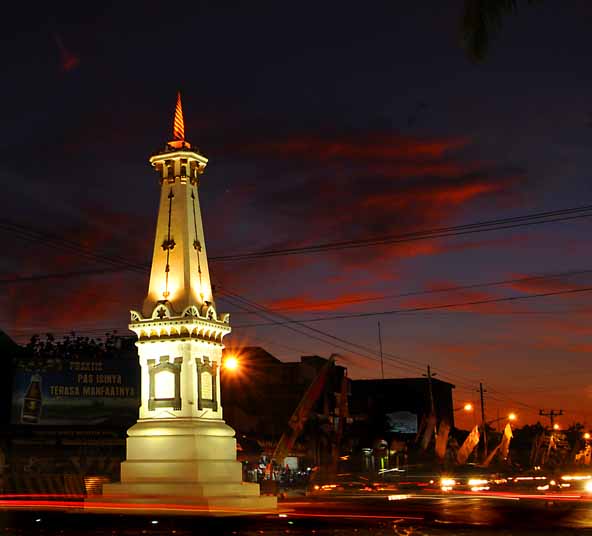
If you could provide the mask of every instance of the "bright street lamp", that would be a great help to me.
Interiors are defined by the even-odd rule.
[[[486,425],[490,425],[496,423],[505,419],[512,422],[517,420],[517,415],[512,412],[507,415],[508,416],[500,417],[498,418],[493,420],[487,421]]]
[[[229,356],[223,361],[223,365],[224,369],[231,371],[236,371],[239,367],[239,363],[237,358],[233,356]]]
[[[474,408],[472,404],[470,403],[465,403],[464,406],[458,408],[454,408],[453,411],[459,411],[472,412]]]

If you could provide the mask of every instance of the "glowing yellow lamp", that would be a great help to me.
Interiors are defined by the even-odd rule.
[[[233,356],[230,356],[224,360],[224,367],[225,369],[234,371],[234,370],[238,369],[239,365],[237,358]]]

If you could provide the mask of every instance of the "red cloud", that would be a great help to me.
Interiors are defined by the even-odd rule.
[[[282,158],[304,158],[308,160],[359,159],[382,160],[425,158],[440,158],[450,151],[465,147],[470,141],[466,138],[434,139],[422,139],[389,134],[376,133],[358,138],[343,136],[332,139],[323,138],[319,136],[299,137],[289,138],[277,141],[264,141],[240,145],[235,148],[243,154],[264,155]]]
[[[326,299],[314,298],[307,295],[291,297],[273,301],[267,305],[270,309],[284,310],[326,311],[336,311],[341,309],[345,306],[354,304],[369,300],[374,300],[382,296],[378,293],[366,292],[368,293],[357,292],[359,293],[351,293],[343,294],[336,298],[330,299]]]
[[[527,278],[535,277],[524,274],[514,274],[511,278],[518,279],[527,279],[522,281],[516,281],[508,284],[508,287],[523,293],[542,293],[566,290],[574,290],[578,289],[589,288],[590,284],[584,284],[582,285],[574,283],[563,277],[539,279],[529,279]],[[567,294],[564,296],[568,297],[571,295]]]
[[[125,329],[128,317],[127,311],[142,297],[142,290],[136,277],[126,274],[112,274],[108,276],[87,277],[67,282],[60,280],[59,285],[51,285],[46,282],[19,284],[11,288],[9,298],[12,308],[12,329],[15,333],[31,335],[35,333],[51,331],[59,333],[97,328],[117,328],[121,331]],[[23,335],[25,339],[29,336]]]
[[[114,327],[125,328],[129,309],[140,305],[148,283],[148,273],[121,271],[90,276],[73,276],[56,280],[49,279],[8,285],[7,306],[9,313],[7,329],[15,333],[34,333],[37,327],[42,331],[59,331],[66,332],[84,327]],[[129,241],[129,236],[141,236],[146,233],[141,224],[129,215],[87,207],[85,214],[89,221],[101,221],[103,225],[88,224],[70,225],[66,228],[54,228],[51,234],[60,238],[64,237],[69,243],[82,245],[84,250],[92,253],[134,260],[141,264],[144,259],[148,259],[153,239],[147,235],[145,241]],[[114,266],[88,257],[76,248],[68,249],[53,246],[51,240],[32,248],[28,242],[14,241],[19,250],[12,260],[19,263],[12,271],[20,277],[34,276],[38,274],[85,271],[100,268],[110,268]],[[120,233],[118,229],[126,229],[127,233]]]
[[[206,233],[209,255],[278,248],[322,242],[394,235],[443,225],[463,207],[477,201],[510,195],[521,178],[521,173],[466,159],[461,153],[471,145],[466,137],[424,139],[378,132],[354,136],[323,137],[319,134],[245,144],[243,140],[235,146],[241,159],[257,158],[257,179],[241,181],[224,200],[218,199],[219,210],[206,209]],[[279,257],[236,264],[210,263],[213,280],[241,291],[261,288],[262,277],[272,272],[279,281],[297,272],[300,278],[331,278],[335,285],[347,285],[348,290],[334,299],[324,300],[312,298],[314,294],[272,302],[273,307],[300,306],[312,311],[337,310],[357,296],[373,296],[372,291],[352,292],[351,280],[377,281],[393,278],[392,260],[480,246],[480,242],[446,242],[442,240],[426,240],[368,248],[334,251],[328,254]],[[62,230],[62,234],[95,250],[132,259],[149,260],[152,246],[154,221],[138,222],[132,218],[95,211],[88,217],[110,227],[84,226]],[[109,316],[111,310],[98,291],[96,299],[89,296],[90,289],[72,284],[61,289],[65,303],[76,292],[81,300],[75,309],[79,318],[91,318],[83,303],[95,301],[95,319]],[[76,270],[87,263],[74,253],[59,253],[44,249],[43,271]],[[42,314],[54,314],[48,304],[55,299],[55,293],[42,291],[43,299],[32,299],[33,289],[29,289],[17,302],[23,311],[34,304]],[[125,285],[110,290],[122,296],[120,307],[127,309],[141,299],[148,277],[134,276],[142,290],[129,293]],[[19,268],[22,275],[40,272],[37,253],[28,255]],[[64,317],[75,323],[75,316],[64,311]],[[127,230],[118,235],[114,228]],[[130,236],[144,238],[130,240]],[[24,322],[25,316],[16,315]],[[224,218],[215,217],[223,212]]]
[[[476,171],[477,165],[474,169],[469,164],[448,159],[435,161],[431,160],[419,161],[411,161],[411,160],[391,162],[383,162],[369,163],[367,167],[368,171],[375,175],[389,177],[399,176],[402,178],[427,177],[439,177],[450,178],[458,176],[471,171]]]
[[[476,313],[493,313],[506,312],[512,309],[511,303],[499,302],[485,303],[477,305],[456,305],[452,307],[442,307],[449,305],[476,302],[484,302],[502,297],[498,294],[482,291],[470,289],[457,289],[450,291],[407,298],[400,302],[400,308],[409,309],[439,307],[443,310],[458,311],[468,311]],[[447,281],[434,281],[427,285],[427,290],[445,290],[456,286],[455,282]]]
[[[242,222],[265,222],[254,243],[238,233],[231,219],[225,218],[227,229],[233,227],[233,246],[240,251],[273,250],[283,237],[290,246],[397,235],[444,226],[463,208],[477,202],[493,200],[497,203],[515,201],[517,187],[523,179],[523,172],[468,159],[465,154],[471,143],[466,137],[424,139],[384,133],[366,133],[356,138],[352,135],[324,136],[318,134],[258,141],[232,146],[242,161],[253,158],[258,167],[257,182],[243,181],[231,198],[233,216]],[[215,263],[213,268],[235,287],[246,289],[271,269],[277,279],[297,270],[301,277],[307,277],[315,266],[330,272],[326,279],[335,285],[346,284],[345,278],[358,278],[362,269],[368,280],[389,280],[396,268],[391,261],[406,258],[477,247],[484,242],[425,240],[327,252],[320,255],[302,255],[295,259],[277,257],[272,260],[240,264],[240,278],[233,267]],[[241,231],[250,223],[240,225]]]
[[[586,354],[588,355],[592,354],[592,343],[582,343],[580,344],[574,344],[569,346],[568,349],[573,352]]]
[[[437,185],[423,190],[399,193],[371,195],[363,200],[363,204],[365,208],[389,208],[391,209],[400,208],[413,203],[424,203],[440,205],[459,205],[465,203],[475,197],[501,191],[505,189],[506,185],[492,182],[488,183],[482,182],[482,183],[442,185]]]

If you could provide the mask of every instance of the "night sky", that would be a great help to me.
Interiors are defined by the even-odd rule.
[[[546,1],[507,18],[484,63],[472,63],[459,41],[461,1],[388,2],[190,2],[48,3],[9,8],[2,31],[0,178],[2,189],[2,220],[56,236],[57,242],[1,229],[0,328],[22,343],[35,332],[75,332],[96,336],[113,329],[127,335],[128,310],[140,306],[148,286],[148,275],[124,270],[14,283],[5,280],[92,270],[108,266],[62,247],[60,240],[81,244],[99,254],[149,264],[154,238],[159,184],[146,159],[170,140],[176,91],[182,91],[187,138],[210,159],[200,190],[209,257],[385,236],[592,204],[592,83],[590,34],[592,5],[584,0]],[[564,408],[563,424],[592,420],[592,308],[588,292],[422,312],[320,321],[310,325],[324,333],[310,338],[265,320],[218,296],[217,311],[232,311],[231,345],[260,345],[283,360],[297,360],[301,354],[336,354],[353,378],[379,378],[377,322],[381,322],[387,376],[418,376],[429,362],[439,377],[455,384],[457,405],[476,399],[479,380],[485,383],[488,419],[516,410],[521,423],[537,421],[538,408]],[[298,320],[364,312],[377,312],[592,287],[592,274],[423,294],[417,292],[590,268],[590,219],[586,219],[457,237],[236,262],[211,262],[210,268],[217,285]],[[371,349],[373,354],[326,337],[326,333]]]

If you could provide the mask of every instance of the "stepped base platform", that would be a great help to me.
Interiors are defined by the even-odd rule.
[[[127,460],[121,464],[121,482],[103,485],[103,495],[90,498],[85,502],[84,511],[93,512],[139,514],[234,516],[263,514],[277,512],[277,500],[276,496],[260,495],[259,484],[242,482],[242,471],[240,462],[236,461],[236,442],[233,429],[220,420],[180,419],[141,420],[128,431],[127,448]]]
[[[104,485],[103,495],[90,498],[85,501],[84,510],[93,513],[111,513],[145,515],[151,514],[166,515],[242,516],[277,513],[277,498],[273,496],[259,495],[259,484],[245,483],[229,483],[227,490],[225,484],[215,483],[218,495],[203,495],[204,489],[211,492],[212,488],[190,483],[167,484],[147,483],[138,485],[128,484],[110,484]]]

